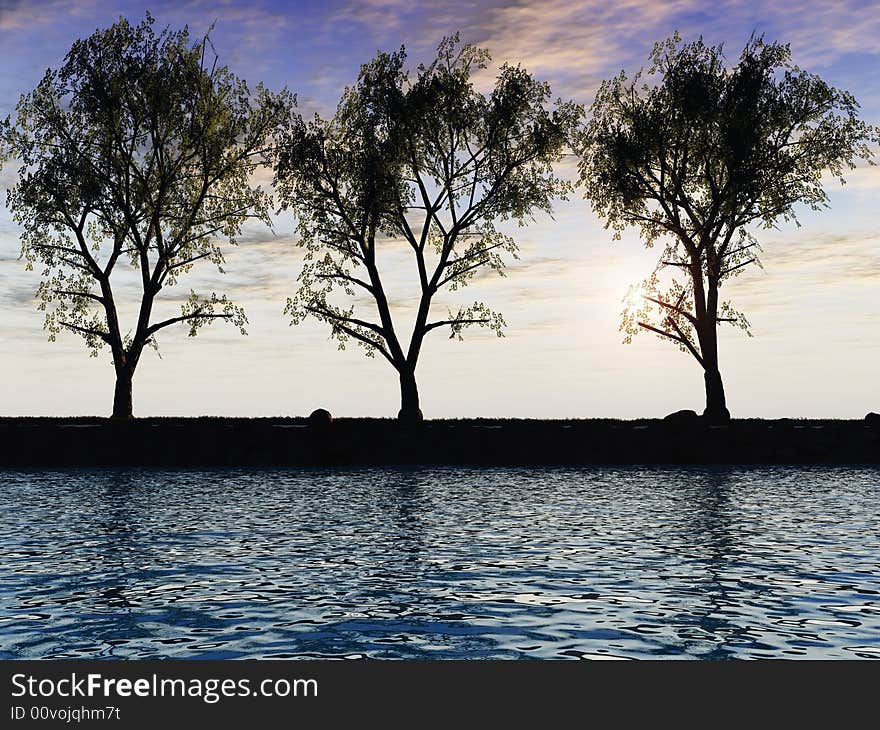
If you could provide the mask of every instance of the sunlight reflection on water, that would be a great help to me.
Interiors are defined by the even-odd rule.
[[[451,468],[343,470],[0,471],[4,499],[0,508],[0,658],[99,657],[149,658],[372,657],[419,658],[880,658],[880,471],[866,467],[481,469]]]

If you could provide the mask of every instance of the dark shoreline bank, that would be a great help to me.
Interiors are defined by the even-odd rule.
[[[606,419],[575,420],[475,419],[427,421],[417,426],[404,426],[393,419],[339,419],[324,427],[311,426],[306,418],[148,418],[120,421],[91,417],[69,418],[22,418],[0,418],[0,467],[181,466],[333,466],[439,464],[508,465],[647,464],[880,464],[880,426],[863,420],[735,419],[725,426],[712,426],[699,421],[679,425],[655,418],[626,421]]]

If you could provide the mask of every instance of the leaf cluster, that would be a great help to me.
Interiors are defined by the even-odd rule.
[[[697,354],[699,334],[725,321],[749,331],[747,320],[726,302],[717,302],[717,288],[752,264],[760,266],[755,229],[772,227],[780,221],[795,220],[799,204],[818,210],[829,202],[822,176],[830,175],[840,179],[862,159],[873,165],[869,143],[877,140],[877,132],[859,118],[856,98],[793,64],[789,46],[752,37],[732,66],[720,46],[709,46],[702,39],[684,44],[677,34],[653,47],[649,67],[630,78],[623,72],[602,84],[592,105],[590,119],[578,135],[579,179],[592,206],[618,239],[626,227],[636,227],[647,247],[662,239],[665,245],[656,271],[640,285],[642,303],[630,298],[621,327],[628,341],[640,327],[655,331]],[[676,271],[671,284],[661,286],[660,270]]]
[[[255,169],[264,160],[278,130],[287,124],[294,99],[286,92],[274,95],[259,85],[255,90],[218,63],[208,36],[194,41],[187,30],[155,30],[152,16],[135,25],[124,19],[73,44],[60,68],[48,70],[35,89],[20,98],[15,122],[7,120],[2,129],[3,148],[22,163],[17,184],[9,190],[7,204],[22,229],[22,252],[30,267],[39,262],[44,268],[44,279],[39,291],[43,308],[51,305],[47,326],[52,334],[62,325],[81,333],[90,347],[107,342],[117,347],[122,342],[109,314],[102,325],[89,311],[97,304],[116,309],[110,293],[111,274],[121,262],[139,273],[142,286],[141,314],[148,314],[154,297],[163,287],[173,285],[199,261],[211,261],[222,272],[224,240],[233,245],[245,221],[255,218],[269,225],[272,202],[268,194],[250,182]],[[142,348],[150,328],[148,317],[139,324],[133,341]],[[207,321],[183,314],[191,329]]]
[[[576,104],[551,101],[549,87],[518,66],[502,65],[491,93],[483,94],[474,87],[474,75],[488,68],[488,52],[461,42],[457,34],[441,41],[435,60],[407,73],[405,50],[379,54],[362,68],[356,84],[345,90],[333,119],[314,118],[293,128],[278,149],[275,182],[282,206],[295,212],[300,243],[308,251],[297,294],[289,300],[288,311],[296,322],[311,315],[330,323],[335,336],[343,340],[352,334],[371,350],[395,338],[385,320],[366,328],[350,308],[331,305],[330,295],[336,290],[351,296],[367,294],[376,300],[381,313],[384,294],[376,256],[380,247],[403,243],[413,250],[424,306],[441,287],[464,287],[481,268],[503,273],[507,256],[516,257],[516,242],[496,229],[496,222],[510,220],[523,224],[539,212],[550,213],[553,200],[565,196],[571,187],[552,170],[579,121],[582,111]],[[467,325],[502,322],[491,314],[478,317],[463,309],[460,316],[441,321],[457,334]],[[419,337],[434,327],[424,319],[415,325]]]

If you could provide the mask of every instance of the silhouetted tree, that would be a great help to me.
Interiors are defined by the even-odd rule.
[[[843,181],[843,168],[852,169],[857,158],[869,159],[873,130],[857,118],[858,105],[854,97],[791,64],[789,46],[751,38],[734,67],[727,66],[720,47],[710,47],[701,40],[684,44],[677,35],[653,48],[646,80],[641,71],[631,80],[623,73],[601,84],[581,139],[580,180],[593,207],[618,239],[625,226],[636,226],[648,248],[662,238],[666,246],[654,273],[644,282],[642,303],[628,305],[621,328],[628,342],[641,327],[673,342],[696,359],[704,370],[707,418],[729,419],[718,362],[717,323],[729,322],[748,331],[748,321],[719,298],[720,285],[758,261],[759,245],[749,228],[770,227],[778,220],[794,220],[798,202],[816,209],[828,205],[820,177],[827,172]],[[679,272],[661,285],[660,269]]]
[[[298,289],[285,308],[296,324],[308,315],[328,323],[341,348],[352,337],[371,355],[378,351],[398,372],[401,392],[400,419],[421,419],[415,373],[424,338],[429,332],[443,327],[459,339],[464,328],[476,324],[502,334],[503,317],[479,302],[431,320],[431,302],[440,289],[464,287],[481,268],[504,273],[504,254],[516,257],[516,241],[496,229],[496,221],[513,219],[522,224],[537,210],[551,212],[551,201],[571,187],[553,174],[550,164],[558,158],[579,114],[579,108],[568,102],[549,110],[550,90],[520,67],[502,66],[492,92],[485,95],[473,89],[472,72],[487,67],[488,53],[471,45],[461,45],[457,35],[440,43],[437,57],[429,66],[420,65],[413,81],[404,73],[405,52],[381,53],[362,68],[356,85],[346,89],[333,119],[301,123],[281,147],[276,169],[276,186],[284,206],[295,211],[300,244],[308,250]],[[395,327],[381,270],[379,251],[400,241],[411,250],[420,291],[410,342],[402,342]],[[356,314],[354,300],[347,306],[331,302],[330,294],[336,290],[373,301],[378,321]]]
[[[22,249],[30,269],[37,262],[45,267],[38,293],[51,341],[62,328],[81,334],[94,356],[105,343],[111,349],[116,375],[113,417],[132,416],[132,378],[145,346],[155,346],[158,330],[185,322],[191,336],[213,319],[228,319],[244,332],[245,313],[223,295],[200,296],[192,290],[177,316],[154,319],[154,301],[162,288],[174,284],[200,260],[212,261],[222,273],[223,256],[219,238],[234,244],[243,223],[252,217],[269,223],[271,199],[249,181],[272,134],[289,118],[292,99],[286,92],[274,96],[260,86],[254,91],[217,62],[207,37],[192,44],[187,30],[154,32],[150,15],[136,27],[123,20],[73,44],[60,69],[48,71],[34,91],[20,98],[17,123],[6,122],[3,135],[9,152],[23,163],[16,186],[8,192],[8,205],[23,228]],[[133,268],[140,287],[139,313],[131,331],[122,326],[112,283],[115,272]]]

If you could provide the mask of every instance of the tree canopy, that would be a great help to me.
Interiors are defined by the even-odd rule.
[[[508,257],[516,256],[516,241],[496,228],[497,222],[511,220],[524,224],[538,211],[550,213],[552,202],[571,188],[552,171],[581,112],[573,103],[551,102],[550,89],[519,66],[503,65],[490,94],[475,90],[472,75],[487,68],[488,52],[460,42],[458,35],[442,40],[434,61],[419,66],[412,79],[405,70],[405,52],[380,53],[362,68],[356,84],[346,89],[333,118],[300,123],[282,143],[276,166],[276,185],[282,204],[295,212],[300,243],[307,251],[298,290],[286,306],[294,324],[309,316],[328,323],[341,348],[352,338],[371,355],[379,353],[400,373],[402,417],[421,418],[414,374],[425,335],[443,327],[455,338],[471,325],[489,327],[501,336],[504,319],[479,300],[433,319],[431,315],[432,300],[439,290],[465,287],[482,268],[502,274]],[[381,268],[381,251],[399,243],[411,249],[419,292],[411,337],[404,342],[392,317]],[[375,317],[355,311],[358,296],[371,302]],[[334,295],[348,295],[341,303]]]
[[[219,63],[208,36],[193,41],[187,29],[154,31],[151,16],[134,26],[124,19],[73,44],[60,69],[49,69],[36,88],[20,98],[16,123],[7,120],[2,133],[8,152],[22,163],[17,184],[8,192],[8,205],[22,228],[22,252],[29,266],[42,265],[43,277],[38,294],[51,340],[63,329],[80,334],[94,355],[105,344],[111,348],[117,379],[114,416],[131,416],[131,378],[145,346],[155,345],[157,332],[178,322],[187,325],[190,336],[215,319],[229,320],[244,332],[245,313],[224,295],[189,293],[176,316],[155,319],[154,302],[161,289],[174,285],[200,261],[213,263],[220,272],[224,261],[222,242],[233,244],[247,219],[270,223],[271,197],[250,180],[277,131],[289,120],[293,98],[286,92],[274,95],[260,85],[254,90]],[[141,285],[136,319],[128,329],[121,321],[112,280],[119,268],[133,270]]]
[[[727,411],[718,365],[717,324],[723,321],[748,330],[747,319],[719,297],[719,287],[750,265],[759,263],[755,230],[796,218],[798,204],[818,209],[829,204],[823,176],[840,178],[860,160],[869,160],[874,130],[859,119],[857,99],[793,64],[789,46],[752,37],[733,66],[728,63],[721,46],[706,45],[702,39],[684,44],[677,35],[654,46],[648,70],[630,78],[624,73],[602,83],[580,138],[580,182],[594,209],[618,239],[625,228],[636,227],[647,247],[662,239],[664,249],[656,270],[640,287],[644,297],[625,311],[622,327],[628,341],[642,328],[672,341],[695,358],[705,370],[708,415],[726,417]]]

